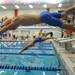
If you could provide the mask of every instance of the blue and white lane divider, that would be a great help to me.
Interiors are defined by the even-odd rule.
[[[6,70],[4,69],[16,70],[25,70],[30,71],[30,70],[43,71],[61,71],[62,69],[61,68],[49,67],[32,67],[28,66],[30,67],[22,66],[14,66],[4,65],[0,65],[0,69]]]
[[[10,46],[6,44],[0,44],[0,48],[22,48],[26,46],[28,45],[12,45]],[[53,48],[53,46],[48,46],[50,45],[44,46],[45,45],[41,46],[42,45],[39,46],[35,45],[37,46],[33,45],[35,46],[31,48],[42,48],[40,47],[47,48]]]
[[[27,45],[28,43],[29,42],[25,42],[13,41],[0,41],[0,45],[2,45],[7,46],[5,45],[9,46],[13,46],[11,45],[16,46],[19,45],[17,46]],[[40,46],[52,46],[52,44],[50,43],[36,43],[35,46],[37,45],[38,46],[42,45]],[[40,44],[40,45],[39,45],[39,44]]]
[[[25,42],[21,41],[14,41],[4,40],[0,40],[0,42],[10,42],[14,43],[12,42],[21,43],[28,43],[28,41],[23,41]],[[44,44],[52,44],[52,42],[48,41],[50,42],[46,41],[48,42],[41,42]]]
[[[51,48],[47,49],[49,48],[31,48],[27,50],[55,50],[53,49],[49,49]],[[0,48],[2,51],[2,49],[5,50],[11,49],[12,50],[20,50],[24,48]]]
[[[25,55],[36,56],[55,56],[55,54],[43,54],[39,53],[41,54],[29,53],[0,53],[0,55]]]

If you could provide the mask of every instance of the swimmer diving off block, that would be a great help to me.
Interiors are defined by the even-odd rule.
[[[13,30],[20,26],[20,25],[25,26],[30,26],[34,24],[46,23],[47,24],[51,26],[55,26],[62,27],[63,24],[61,20],[59,19],[61,18],[65,15],[64,14],[55,12],[51,13],[47,11],[44,11],[39,14],[41,15],[35,15],[27,14],[21,15],[11,19],[7,19],[3,22],[3,26],[0,31],[0,33],[3,33],[7,31],[8,30]]]
[[[34,24],[40,24],[40,23],[45,23],[51,26],[58,26],[58,27],[62,27],[63,24],[62,21],[59,19],[62,18],[65,15],[61,13],[56,13],[56,12],[51,13],[47,11],[44,11],[40,13],[40,15],[31,15],[31,14],[24,14],[24,15],[21,15],[11,19],[7,19],[3,22],[3,27],[0,29],[0,34],[4,33],[5,32],[9,30],[13,30],[20,26],[21,24],[22,26],[28,26],[28,25],[30,26]],[[47,35],[49,34],[52,34],[52,33],[45,34],[45,36],[39,35],[39,37],[35,39],[34,41],[32,42],[32,44],[30,44],[29,46],[23,49],[20,53],[23,52],[24,50],[27,49],[28,47],[30,47],[35,44],[36,42],[41,42],[41,41],[44,41],[51,38],[46,38]],[[45,38],[44,38],[45,37]]]
[[[23,51],[22,49],[19,53],[21,53],[28,49],[29,48],[33,46],[38,42],[42,42],[49,39],[53,38],[53,33],[51,32],[46,33],[42,33],[42,28],[39,33],[39,36],[38,37],[34,37],[36,38],[31,42],[33,43],[31,43],[24,48],[23,47]],[[46,37],[49,35],[51,37]]]

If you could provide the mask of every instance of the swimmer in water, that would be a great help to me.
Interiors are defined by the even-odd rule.
[[[35,38],[32,42],[33,43],[31,43],[24,48],[24,49],[19,52],[20,53],[24,52],[26,50],[31,47],[35,45],[35,43],[40,42],[42,42],[49,39],[53,38],[53,33],[52,32],[46,33],[42,33],[42,28],[39,33],[39,36]],[[50,35],[50,37],[46,37],[49,35]]]
[[[46,23],[47,24],[51,26],[55,26],[62,27],[63,24],[61,20],[59,19],[62,18],[63,18],[65,14],[64,13],[52,12],[46,11],[44,11],[40,13],[40,16],[39,14],[35,15],[27,14],[22,15],[9,19],[8,18],[2,23],[3,27],[1,28],[0,33],[3,33],[7,31],[8,30],[13,30],[20,26],[20,25],[23,26],[30,26],[34,24]]]

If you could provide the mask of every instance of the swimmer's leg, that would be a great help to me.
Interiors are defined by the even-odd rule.
[[[49,34],[50,38],[53,38],[53,33],[51,32],[49,32],[45,34],[45,36],[46,38]]]
[[[33,45],[37,42],[34,41],[28,45],[22,50],[18,53],[20,53],[24,52],[24,51],[33,46],[35,46]]]
[[[52,32],[49,32],[44,35],[46,36],[50,35],[50,33]]]

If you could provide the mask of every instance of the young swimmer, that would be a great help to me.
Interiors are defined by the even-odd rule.
[[[23,26],[27,26],[35,24],[45,23],[52,26],[57,26],[62,27],[63,24],[61,20],[59,19],[62,18],[64,15],[63,14],[55,12],[51,13],[47,11],[42,11],[44,12],[40,13],[40,15],[36,15],[26,14],[18,16],[12,19],[8,19],[3,22],[3,26],[1,30],[0,29],[0,33],[3,33],[7,31],[8,30],[15,29],[19,26],[22,25]]]
[[[53,38],[53,33],[52,32],[46,33],[42,33],[42,28],[39,33],[39,36],[34,39],[33,42],[28,45],[22,50],[18,53],[20,53],[24,52],[24,51],[33,46],[34,46],[34,44],[38,42],[42,42],[49,39]],[[46,36],[50,35],[50,37],[48,37]]]

